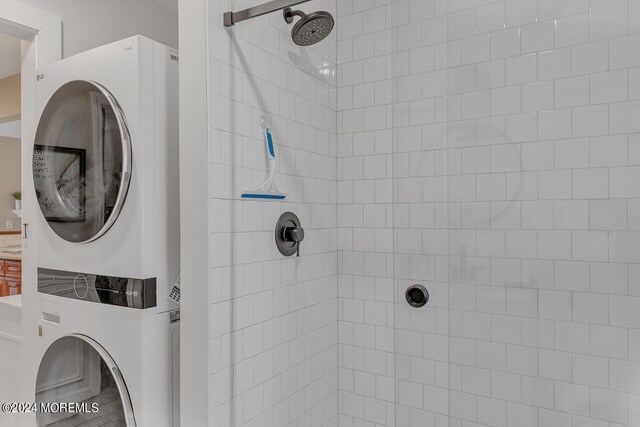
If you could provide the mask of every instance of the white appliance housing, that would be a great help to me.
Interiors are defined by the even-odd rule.
[[[135,36],[70,57],[36,72],[36,114],[40,118],[47,103],[58,89],[71,81],[85,81],[96,83],[107,90],[117,102],[123,114],[131,141],[131,178],[126,198],[116,221],[104,235],[88,243],[75,243],[64,240],[54,232],[40,211],[38,218],[38,267],[139,279],[157,278],[158,311],[162,312],[176,307],[165,297],[179,273],[179,183],[178,160],[178,55],[176,51],[142,36]]]
[[[100,380],[94,377],[101,367],[98,361],[86,358],[70,345],[52,349],[53,344],[61,338],[78,336],[86,338],[108,354],[121,374],[127,391],[122,399],[129,400],[133,418],[127,427],[166,427],[179,425],[179,312],[166,312],[158,315],[152,310],[141,310],[66,299],[48,295],[40,295],[38,305],[38,311],[41,334],[39,346],[39,374],[49,379],[36,387],[36,400],[72,402],[79,402],[78,395],[88,396],[88,390],[100,385]],[[61,361],[47,366],[43,359],[49,349],[47,361],[56,360]],[[44,387],[50,395],[38,397]]]
[[[172,49],[141,36],[135,36],[64,59],[36,72],[36,114],[41,120],[47,104],[60,88],[72,82],[88,82],[106,90],[122,113],[131,145],[131,173],[127,194],[118,216],[109,229],[96,239],[81,243],[67,241],[54,232],[43,212],[39,213],[36,226],[39,276],[38,311],[40,330],[38,359],[40,363],[36,397],[43,397],[77,399],[99,389],[101,381],[95,377],[105,368],[121,375],[126,393],[120,395],[122,402],[130,402],[133,418],[128,419],[128,426],[175,426],[179,424],[179,307],[168,298],[169,289],[179,275],[178,86],[178,53]],[[154,282],[155,295],[143,298],[135,286],[145,282]],[[82,356],[88,347],[96,349],[104,358]],[[61,339],[87,343],[83,346],[54,344]],[[109,289],[111,278],[127,285],[114,291]],[[104,292],[113,292],[121,300],[104,302]],[[56,377],[63,367],[69,369],[68,376]],[[73,272],[68,275],[57,276],[56,272]],[[41,270],[55,273],[42,275]],[[46,366],[50,360],[59,361]],[[137,305],[144,298],[145,305]]]

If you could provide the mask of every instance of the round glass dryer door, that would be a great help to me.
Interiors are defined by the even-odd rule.
[[[38,426],[84,426],[89,425],[112,426],[135,426],[135,420],[131,402],[126,385],[116,364],[106,351],[92,339],[81,335],[71,335],[56,340],[46,351],[39,367],[36,384],[36,418]]]
[[[33,156],[33,176],[38,204],[48,224],[57,235],[70,242],[91,242],[106,233],[116,220],[125,200],[131,176],[131,142],[124,115],[116,100],[104,87],[90,81],[72,81],[59,88],[46,105],[37,128]]]

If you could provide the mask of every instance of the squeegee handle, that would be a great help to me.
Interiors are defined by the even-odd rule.
[[[271,159],[275,159],[275,152],[274,148],[273,141],[270,129],[267,128],[266,131],[267,143],[268,147],[269,155]]]

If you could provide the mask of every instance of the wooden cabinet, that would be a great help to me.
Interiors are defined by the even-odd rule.
[[[8,295],[17,295],[21,294],[21,278],[10,278],[6,277],[5,280],[7,284],[7,289]]]
[[[0,259],[0,297],[21,294],[21,260],[4,260]]]

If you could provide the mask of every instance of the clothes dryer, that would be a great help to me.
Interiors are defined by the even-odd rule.
[[[178,92],[178,53],[172,49],[141,36],[136,36],[64,59],[36,72],[36,113],[39,118],[33,150],[33,180],[40,213],[37,225],[38,267],[139,280],[155,278],[158,310],[164,311],[174,308],[165,296],[178,276],[179,257]]]

